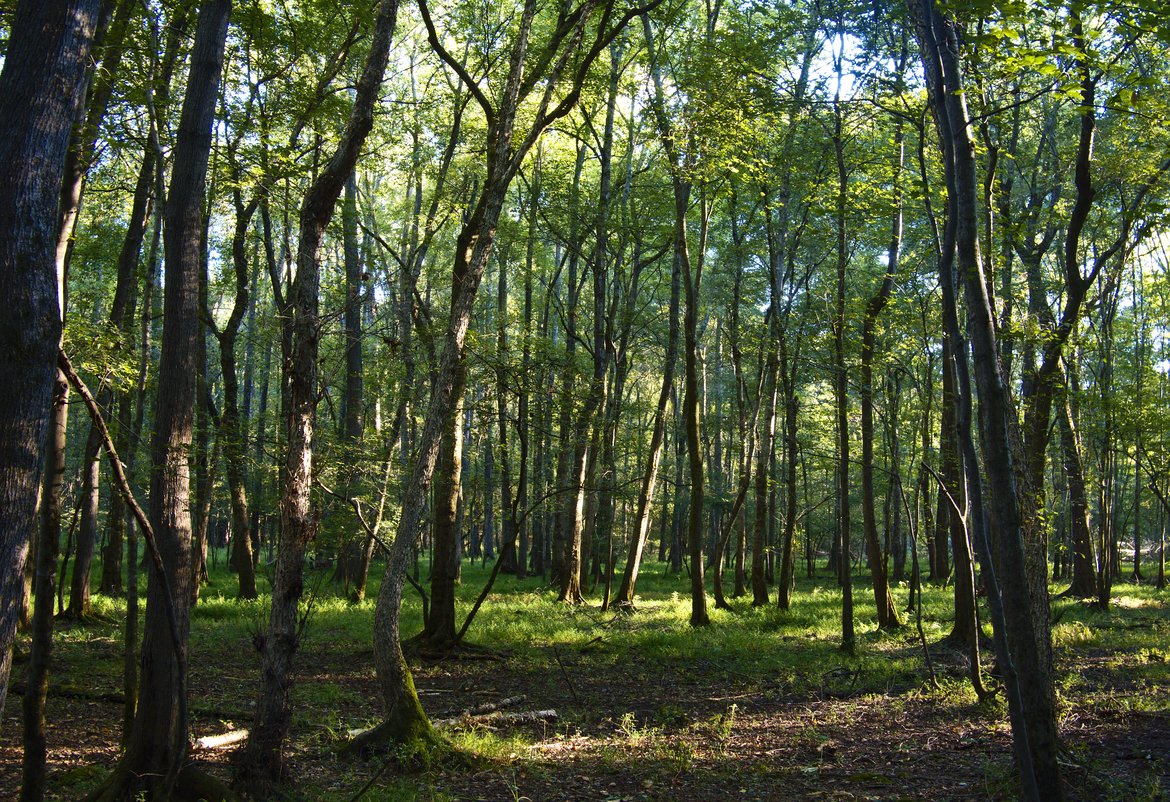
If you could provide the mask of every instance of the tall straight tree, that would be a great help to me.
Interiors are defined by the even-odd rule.
[[[874,407],[873,364],[877,334],[877,320],[890,301],[896,276],[899,268],[903,230],[902,189],[901,181],[904,162],[904,141],[903,122],[900,117],[895,120],[892,188],[893,202],[886,270],[877,291],[868,300],[863,321],[861,359],[861,373],[862,501],[863,527],[879,627],[892,630],[901,624],[888,582],[888,547],[883,549],[878,539],[874,479]],[[902,90],[904,72],[908,56],[908,44],[904,35],[901,52],[897,62],[897,89]]]
[[[687,528],[687,540],[690,563],[692,606],[690,624],[695,627],[708,625],[709,619],[706,604],[702,550],[704,479],[700,437],[700,411],[697,358],[698,301],[701,284],[703,254],[701,247],[697,264],[692,265],[688,243],[687,220],[692,190],[691,174],[696,165],[696,143],[692,137],[689,141],[681,141],[676,127],[667,114],[665,90],[651,20],[647,13],[642,18],[653,86],[651,105],[670,170],[674,204],[674,257],[677,261],[686,304],[683,320],[684,354],[683,418],[690,476],[690,493]],[[704,231],[706,224],[706,207],[704,202]]]
[[[125,754],[96,797],[103,800],[135,799],[142,795],[163,800],[173,795],[187,756],[186,644],[194,575],[188,458],[192,441],[196,398],[197,340],[200,336],[199,297],[206,177],[231,4],[230,0],[210,0],[200,11],[179,127],[164,223],[165,263],[164,321],[154,420],[149,512],[166,574],[160,575],[152,562],[149,571],[138,706]]]
[[[1024,518],[1012,444],[1013,408],[998,360],[995,321],[979,254],[975,148],[965,96],[958,23],[940,11],[933,0],[907,0],[915,24],[931,106],[942,149],[948,201],[947,236],[941,263],[954,259],[965,296],[973,372],[980,399],[980,430],[989,500],[985,520],[982,505],[981,477],[974,473],[976,454],[969,424],[969,382],[966,377],[967,346],[960,347],[956,310],[958,289],[947,271],[941,272],[945,324],[956,351],[960,395],[965,397],[957,425],[976,537],[988,587],[998,657],[1007,692],[1015,753],[1026,799],[1061,800],[1064,795],[1060,777],[1053,680],[1047,660],[1048,631],[1037,631],[1034,594],[1025,571]],[[998,530],[994,550],[988,534],[992,525]]]
[[[35,528],[39,478],[61,328],[60,291],[54,263],[59,195],[71,129],[80,101],[81,83],[97,23],[99,0],[20,0],[13,14],[0,82],[0,107],[5,110],[0,126],[0,222],[0,295],[10,305],[0,325],[0,415],[0,548],[0,715],[6,699],[15,631],[21,609],[22,575],[31,535]]]
[[[833,104],[833,141],[837,170],[837,189],[835,201],[836,245],[836,285],[833,316],[834,387],[835,393],[838,458],[837,473],[837,537],[838,551],[837,574],[842,591],[842,650],[852,653],[855,647],[851,554],[850,449],[848,379],[845,357],[846,296],[846,278],[849,256],[847,245],[847,219],[848,179],[844,150],[843,115],[841,93],[844,46],[843,25],[839,19],[837,34],[839,42],[834,58],[836,77],[836,89]]]

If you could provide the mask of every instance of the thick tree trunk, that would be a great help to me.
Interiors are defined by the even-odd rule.
[[[167,576],[160,576],[152,562],[149,570],[139,701],[126,752],[99,798],[105,800],[131,799],[144,792],[150,797],[167,798],[184,764],[187,751],[186,644],[192,587],[197,580],[193,573],[188,454],[192,440],[196,399],[196,360],[199,325],[199,274],[202,264],[203,203],[211,136],[231,4],[229,0],[213,0],[202,7],[193,48],[187,94],[183,105],[165,220],[166,273],[163,329],[152,454],[150,517]]]
[[[0,185],[6,189],[0,198],[0,295],[9,307],[0,324],[0,340],[6,343],[0,362],[0,463],[6,467],[0,476],[0,715],[6,701],[14,637],[22,605],[23,571],[31,536],[36,529],[36,510],[43,448],[55,373],[54,364],[62,326],[59,288],[54,262],[59,200],[67,146],[81,96],[81,83],[98,17],[99,0],[23,0],[10,18],[9,39],[0,81],[0,107],[6,110],[0,126]]]

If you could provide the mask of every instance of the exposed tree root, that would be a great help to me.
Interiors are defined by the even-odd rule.
[[[226,784],[193,763],[189,763],[180,770],[172,787],[168,789],[159,786],[158,777],[138,775],[124,761],[119,763],[104,783],[85,798],[86,802],[119,802],[144,799],[151,800],[173,800],[177,802],[238,802],[239,798]]]
[[[405,764],[419,761],[428,763],[436,752],[440,753],[447,750],[447,744],[424,716],[417,718],[412,716],[408,721],[401,717],[392,721],[386,721],[357,735],[350,741],[342,746],[339,751],[340,755],[367,758],[377,755],[393,755]]]

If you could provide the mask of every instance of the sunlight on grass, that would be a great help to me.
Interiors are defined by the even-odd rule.
[[[634,614],[601,611],[596,591],[580,606],[564,605],[539,576],[521,580],[502,575],[474,621],[465,640],[486,650],[488,660],[471,672],[464,666],[414,658],[424,707],[437,718],[518,690],[539,703],[554,699],[562,719],[542,730],[447,730],[451,755],[413,774],[380,777],[364,799],[441,800],[438,778],[482,772],[501,799],[533,778],[559,776],[568,762],[584,773],[637,775],[649,795],[693,771],[712,771],[772,709],[823,701],[805,722],[790,721],[784,736],[796,751],[791,771],[823,771],[825,758],[841,741],[838,731],[874,710],[895,723],[923,705],[985,737],[1009,737],[1003,693],[981,703],[970,686],[964,654],[938,645],[953,627],[953,587],[924,587],[922,628],[934,661],[939,687],[931,687],[913,618],[900,631],[878,631],[866,578],[855,577],[857,649],[853,656],[840,651],[841,593],[830,578],[798,579],[790,610],[777,609],[774,588],[768,605],[754,607],[750,597],[729,598],[730,609],[710,609],[711,626],[692,629],[686,575],[671,575],[656,567],[642,575]],[[1061,719],[1070,725],[1084,716],[1165,716],[1170,710],[1170,625],[1164,591],[1121,583],[1116,586],[1111,610],[1102,611],[1074,599],[1052,597],[1053,641]],[[293,751],[309,760],[323,760],[348,739],[348,730],[377,724],[380,710],[373,668],[372,625],[381,571],[375,568],[366,600],[354,605],[324,571],[308,571],[301,608],[305,626],[294,672]],[[220,562],[191,613],[192,709],[194,727],[222,729],[227,718],[247,727],[259,681],[257,642],[267,630],[270,602],[266,580],[256,601],[237,600],[235,579]],[[56,687],[84,695],[120,693],[126,601],[95,594],[93,620],[83,625],[62,622],[55,634]],[[377,762],[338,765],[335,776],[305,779],[305,798],[348,800],[380,767]],[[648,686],[645,707],[637,704],[639,686],[667,678],[701,678],[708,698],[700,710],[684,692],[665,700]],[[486,580],[490,569],[465,563],[457,590],[456,621],[460,625]],[[408,638],[422,628],[420,597],[408,587],[402,607],[402,633]],[[988,762],[983,788],[1005,788],[1005,767],[999,760]],[[612,701],[589,697],[611,687],[628,695]],[[904,584],[894,586],[895,603],[904,610],[909,590]],[[522,677],[516,690],[497,686],[495,677]],[[89,776],[80,770],[68,776],[81,793]],[[460,676],[478,677],[457,685],[445,679]],[[995,659],[985,648],[985,668]]]

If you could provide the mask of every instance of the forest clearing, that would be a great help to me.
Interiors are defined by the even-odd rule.
[[[1041,801],[1166,798],[1170,743],[1166,552],[1170,512],[1170,27],[1159,0],[0,0],[0,590],[0,792],[21,799],[147,800],[996,798]]]
[[[838,594],[800,582],[790,611],[754,608],[744,598],[714,615],[711,628],[693,631],[687,624],[685,580],[654,567],[635,615],[560,605],[538,579],[502,581],[469,632],[470,649],[454,655],[416,655],[411,664],[427,715],[444,720],[445,746],[434,754],[395,761],[340,755],[351,731],[377,723],[368,603],[355,606],[333,596],[326,571],[309,580],[314,591],[293,698],[295,714],[288,750],[297,783],[282,799],[350,801],[373,779],[361,800],[1015,799],[1018,795],[1003,699],[980,703],[971,688],[962,651],[942,642],[951,629],[945,587],[926,588],[922,614],[937,690],[914,626],[886,635],[860,622],[858,655],[843,655],[836,641]],[[1170,609],[1150,588],[1124,585],[1109,614],[1067,598],[1054,605],[1056,678],[1071,800],[1156,800],[1170,785]],[[94,622],[60,633],[59,677],[48,702],[50,799],[79,799],[107,774],[119,755],[121,660],[116,603],[101,604]],[[252,640],[263,630],[263,604],[232,599],[230,575],[217,571],[193,618],[191,680],[192,737],[197,740],[237,732],[251,720],[258,659]],[[510,711],[556,710],[556,720],[514,725],[480,717],[459,725],[462,711],[518,697]],[[20,761],[18,716],[10,712],[0,739],[0,787],[17,787]],[[195,748],[192,758],[227,781],[233,742],[215,749]],[[488,572],[465,565],[459,610],[470,608]],[[418,596],[407,599],[407,632],[422,628]]]

